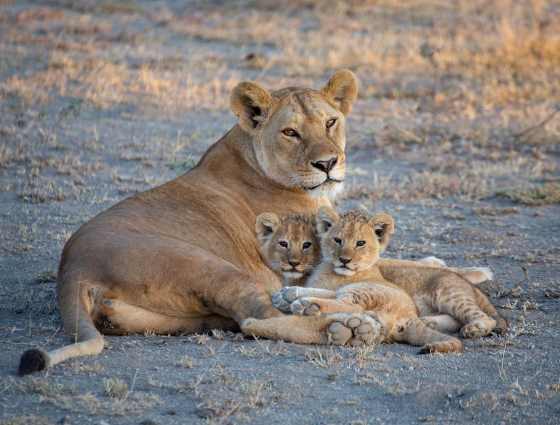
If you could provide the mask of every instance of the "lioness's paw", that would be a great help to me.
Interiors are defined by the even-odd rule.
[[[383,327],[376,319],[364,314],[351,314],[342,313],[333,315],[335,321],[328,326],[327,335],[329,342],[338,345],[348,344],[353,346],[370,345],[379,343],[383,337]]]
[[[291,312],[290,306],[298,297],[298,290],[301,288],[297,287],[285,287],[280,290],[272,295],[272,305],[276,308],[283,312],[287,313]]]
[[[309,316],[315,316],[320,314],[321,312],[319,305],[305,298],[301,298],[294,301],[290,306],[291,311],[293,314]]]

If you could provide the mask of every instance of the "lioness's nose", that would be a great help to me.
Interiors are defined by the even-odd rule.
[[[343,257],[339,257],[339,261],[344,265],[348,264],[351,260],[351,258]]]
[[[337,162],[337,157],[333,157],[327,160],[313,161],[312,160],[311,165],[314,167],[326,173],[330,172]]]

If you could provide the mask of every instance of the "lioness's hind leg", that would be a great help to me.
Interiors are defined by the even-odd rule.
[[[429,327],[440,332],[450,333],[454,333],[459,331],[461,327],[461,323],[459,322],[451,316],[446,314],[441,315],[433,315],[420,317],[420,320]]]
[[[207,332],[213,329],[234,330],[239,329],[238,325],[231,319],[216,315],[211,315],[202,317],[188,318],[170,316],[150,311],[141,307],[129,304],[117,299],[103,299],[97,309],[97,317],[96,324],[100,326],[103,333],[112,334],[140,333],[151,332],[158,334],[197,333]]]

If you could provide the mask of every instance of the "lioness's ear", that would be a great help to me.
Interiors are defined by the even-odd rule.
[[[254,131],[267,117],[273,102],[272,96],[267,90],[255,83],[251,82],[241,82],[232,90],[230,101],[230,106],[235,115],[239,117],[239,124],[242,129],[248,132]]]
[[[264,242],[269,239],[278,227],[280,223],[280,219],[277,215],[273,213],[267,212],[259,215],[256,219],[256,226],[255,226],[257,237],[259,241]]]
[[[375,234],[379,241],[380,245],[381,251],[384,251],[390,241],[391,237],[395,230],[395,223],[393,217],[386,213],[379,213],[372,217],[369,221],[374,230]]]
[[[321,236],[328,232],[331,227],[338,221],[339,217],[337,213],[333,209],[325,207],[321,207],[317,213],[316,222],[316,230],[318,235]]]
[[[340,111],[345,115],[349,114],[352,108],[352,105],[357,98],[358,90],[358,79],[352,71],[345,69],[343,69],[338,71],[331,77],[326,86],[322,88],[321,92],[333,101],[334,101]]]

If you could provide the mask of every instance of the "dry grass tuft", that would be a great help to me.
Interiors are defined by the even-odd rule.
[[[194,367],[194,362],[191,356],[185,355],[179,360],[178,365],[184,368],[190,369]]]
[[[113,398],[120,399],[124,399],[128,396],[129,392],[128,384],[122,380],[118,378],[108,378],[103,380],[104,390],[106,395]]]
[[[8,419],[0,420],[0,425],[51,425],[52,423],[47,417],[34,415],[25,415],[23,416],[16,416]]]
[[[327,368],[335,366],[341,362],[343,358],[340,353],[335,352],[332,348],[328,349],[320,348],[316,348],[305,351],[305,360],[316,366],[323,368]]]
[[[446,174],[439,172],[422,171],[424,172],[413,172],[407,175],[397,177],[387,176],[381,177],[376,174],[372,185],[362,185],[348,189],[345,195],[345,199],[368,199],[374,201],[378,201],[382,199],[391,199],[397,201],[407,202],[431,198],[439,199],[451,196],[456,196],[460,198],[469,200],[482,198],[490,193],[490,182],[478,173],[474,172],[459,176]]]
[[[560,203],[560,183],[546,183],[546,184],[524,188],[503,190],[496,193],[496,195],[505,197],[513,201],[513,202],[531,206],[540,206]]]

